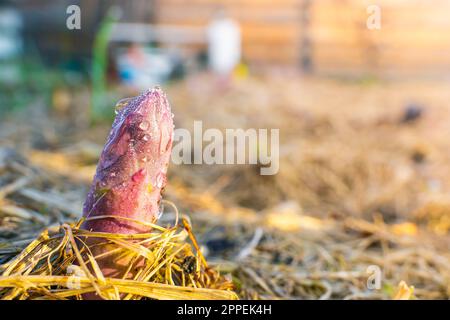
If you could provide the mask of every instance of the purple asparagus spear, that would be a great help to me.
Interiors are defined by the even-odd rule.
[[[167,181],[166,176],[171,153],[173,138],[173,115],[166,97],[162,90],[157,87],[136,97],[119,102],[118,106],[123,106],[120,110],[115,109],[117,114],[107,141],[100,158],[92,185],[83,208],[83,217],[88,218],[106,215],[124,217],[147,222],[154,222],[158,219],[160,208],[161,195]],[[118,233],[136,233],[147,232],[150,228],[137,223],[121,219],[109,218],[86,221],[82,226],[83,229],[99,232]]]

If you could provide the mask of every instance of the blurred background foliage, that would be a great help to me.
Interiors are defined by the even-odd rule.
[[[269,74],[287,74],[310,75],[347,80],[356,80],[368,84],[379,79],[447,79],[450,69],[450,41],[448,33],[450,22],[445,12],[449,5],[447,1],[435,0],[425,4],[420,1],[401,2],[379,1],[378,5],[382,8],[382,30],[369,30],[366,26],[368,1],[362,0],[319,1],[301,0],[264,1],[246,0],[221,1],[199,0],[192,1],[174,0],[165,1],[153,0],[118,1],[114,0],[75,1],[25,0],[15,1],[1,0],[0,5],[0,112],[17,110],[31,104],[36,97],[49,106],[55,90],[85,88],[90,96],[90,113],[93,121],[104,118],[110,120],[112,115],[110,106],[123,94],[122,89],[132,94],[155,83],[160,84],[205,70],[208,63],[211,44],[208,28],[222,16],[235,22],[239,28],[239,58],[233,70],[234,76]],[[68,30],[66,23],[70,14],[65,11],[69,5],[78,5],[81,9],[81,29]]]

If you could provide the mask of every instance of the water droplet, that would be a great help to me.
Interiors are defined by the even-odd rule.
[[[146,134],[145,134],[142,139],[145,141],[149,141],[150,139],[150,135]]]
[[[142,160],[143,162],[147,162],[148,160],[147,156],[146,158],[145,156]]]
[[[110,175],[111,177],[115,177],[116,175],[115,171],[114,173],[113,171]]]
[[[150,126],[150,123],[146,121],[143,121],[138,125],[139,129],[140,129],[144,131],[148,130]]]
[[[124,107],[128,105],[128,103],[134,98],[128,97],[130,98],[125,98],[118,101],[115,106],[115,114],[118,114]]]

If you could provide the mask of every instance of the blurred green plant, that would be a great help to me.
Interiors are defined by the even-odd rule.
[[[20,55],[14,58],[0,61],[0,114],[14,113],[21,111],[38,103],[49,108],[52,104],[52,95],[55,88],[67,86],[73,87],[82,83],[83,77],[79,71],[72,70],[62,66],[51,68],[45,64],[39,51],[32,43],[28,43],[26,54]]]
[[[91,121],[94,122],[107,118],[113,117],[112,98],[108,95],[107,86],[108,51],[108,45],[111,34],[113,30],[114,23],[117,22],[120,16],[120,10],[116,7],[111,7],[108,11],[100,26],[95,38],[93,48],[92,68],[91,79],[92,83],[91,106]]]
[[[58,84],[64,83],[64,74],[59,70],[54,70],[48,69],[35,57],[31,57],[26,59],[19,59],[12,61],[5,62],[0,64],[0,68],[9,68],[10,72],[0,80],[0,113],[15,112],[22,110],[37,101],[44,103],[45,105],[49,105],[51,98],[53,88]]]

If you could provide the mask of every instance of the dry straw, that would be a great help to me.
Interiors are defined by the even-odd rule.
[[[153,299],[237,299],[237,295],[232,291],[233,285],[216,271],[208,266],[198,246],[188,221],[183,217],[181,226],[177,224],[173,227],[166,228],[152,224],[153,231],[149,233],[128,235],[124,234],[96,233],[80,229],[81,221],[76,224],[64,224],[57,230],[46,230],[13,259],[1,266],[0,287],[0,299],[83,299],[87,293],[95,293],[103,299],[113,299],[136,300],[148,298]],[[129,268],[121,278],[104,278],[96,260],[102,257],[92,255],[90,249],[85,243],[88,238],[96,238],[96,246],[107,246],[102,256],[110,255],[117,259],[125,257],[131,261]],[[129,279],[130,270],[139,263],[142,267]]]

